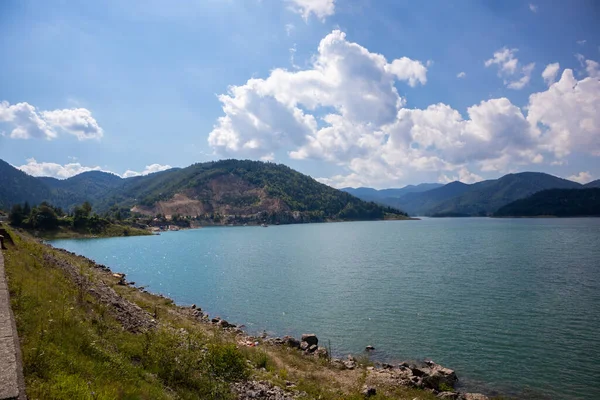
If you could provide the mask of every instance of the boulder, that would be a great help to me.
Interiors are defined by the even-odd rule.
[[[372,351],[376,349],[371,345],[367,345],[365,349],[367,351]]]
[[[369,398],[367,397],[375,396],[377,393],[376,388],[368,386],[365,385],[362,390],[361,393],[364,397]]]
[[[301,342],[300,347],[300,349],[304,351],[309,350],[307,349],[311,346],[306,342]]]
[[[314,345],[318,345],[318,339],[316,335],[314,334],[303,334],[301,338],[302,343],[303,342],[307,342],[310,346]]]
[[[301,345],[300,341],[297,339],[291,336],[284,336],[283,339],[283,344],[289,347],[299,349]]]
[[[316,355],[320,358],[327,359],[329,356],[328,350],[324,347],[319,346],[316,351]]]
[[[313,345],[309,346],[309,347],[307,351],[310,353],[314,353],[318,350],[318,346],[316,345]]]

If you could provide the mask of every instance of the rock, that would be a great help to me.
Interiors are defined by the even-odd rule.
[[[460,394],[455,392],[441,392],[435,397],[442,399],[456,400],[459,399]]]
[[[454,387],[458,379],[454,371],[437,364],[432,361],[426,361],[426,367],[409,367],[413,375],[420,378],[424,387],[436,390],[440,390],[441,386],[450,387]],[[404,366],[403,362],[402,366]]]
[[[310,353],[314,353],[318,350],[318,346],[316,345],[312,345],[306,350]]]
[[[310,345],[318,345],[318,339],[316,335],[314,334],[303,334],[301,338],[302,343],[303,342],[307,342]]]
[[[367,351],[373,351],[376,349],[371,345],[367,345],[365,349]]]
[[[196,309],[196,304],[192,304],[191,307],[192,309]]]
[[[289,347],[299,349],[301,345],[301,342],[297,339],[293,337],[289,336],[284,336],[283,339],[283,344]]]
[[[362,395],[368,398],[368,397],[375,396],[377,393],[376,388],[367,386],[364,386],[361,392]]]
[[[217,324],[220,322],[221,318],[217,317],[213,318],[211,320],[212,323]]]
[[[306,351],[307,351],[310,346],[307,342],[301,342],[300,347],[301,350]]]
[[[344,367],[351,370],[355,369],[357,366],[356,360],[353,356],[349,355],[348,355],[346,360],[344,361],[343,362]]]
[[[296,398],[301,397],[306,395],[307,393],[295,391],[288,389],[287,391],[271,384],[271,383],[264,381],[244,381],[233,384],[232,387],[233,391],[237,394],[237,399],[242,400],[250,400],[254,399],[267,400],[293,400]]]
[[[326,359],[329,358],[329,354],[327,349],[324,347],[319,346],[316,351],[316,355],[320,358]]]
[[[218,321],[217,325],[223,328],[234,328],[237,327],[233,324],[231,324],[227,321],[222,319],[223,320]]]
[[[478,393],[463,393],[457,398],[460,400],[488,400],[490,399],[486,396],[482,394]]]

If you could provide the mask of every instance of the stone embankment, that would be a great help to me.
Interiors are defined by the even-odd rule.
[[[477,393],[462,393],[455,389],[459,379],[454,371],[432,361],[416,362],[403,362],[397,365],[376,362],[374,366],[363,366],[360,360],[350,355],[342,359],[332,357],[327,348],[319,346],[319,340],[315,334],[303,334],[300,339],[289,336],[280,337],[252,336],[243,331],[243,325],[238,326],[218,317],[211,318],[199,306],[178,306],[181,313],[200,322],[213,325],[236,335],[238,345],[251,347],[258,346],[285,346],[295,349],[306,356],[328,360],[333,367],[342,370],[352,370],[364,367],[367,371],[366,384],[362,392],[365,398],[377,395],[377,387],[386,386],[403,386],[423,389],[435,394],[439,399],[462,400],[488,400],[485,395]],[[158,326],[154,316],[120,296],[108,285],[101,280],[92,281],[80,274],[77,267],[57,257],[46,254],[45,261],[66,270],[78,285],[85,288],[102,302],[110,306],[109,310],[126,329],[132,332],[140,332]],[[294,390],[294,385],[291,381],[285,390],[265,381],[248,381],[235,384],[232,388],[239,399],[286,400],[301,398],[306,394]],[[127,282],[125,274],[111,272],[109,268],[62,249],[55,250],[83,258],[89,262],[90,266],[117,279],[119,285],[133,286],[133,282]],[[369,352],[376,350],[370,345],[365,350]],[[140,291],[148,293],[143,287],[137,287]],[[156,295],[166,299],[164,295]]]

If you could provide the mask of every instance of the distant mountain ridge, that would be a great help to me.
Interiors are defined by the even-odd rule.
[[[382,204],[402,209],[410,215],[437,216],[484,216],[491,215],[501,207],[516,200],[521,199],[543,190],[550,189],[579,189],[590,186],[600,185],[600,181],[591,182],[585,186],[578,183],[544,173],[530,172],[510,174],[494,180],[488,180],[472,184],[467,184],[456,181],[440,187],[416,193],[407,193],[396,199],[387,198],[374,200]]]
[[[589,216],[600,216],[600,188],[594,187],[588,188],[586,184],[583,189],[551,189],[538,192],[528,197],[514,201],[502,207],[494,213],[494,216],[501,217],[528,217],[549,216],[566,217]]]
[[[97,212],[123,215],[133,212],[149,216],[160,214],[199,217],[210,216],[211,220],[223,221],[223,216],[234,216],[242,218],[261,218],[283,223],[334,220],[367,220],[404,217],[401,211],[361,200],[356,197],[323,184],[284,165],[244,160],[223,160],[214,162],[200,163],[182,169],[176,168],[144,176],[133,177],[124,179],[110,173],[91,171],[63,180],[52,178],[34,178],[4,162],[0,163],[0,207],[6,209],[13,204],[27,201],[34,205],[44,200],[67,209],[88,200]]]
[[[409,193],[415,193],[422,192],[444,186],[443,184],[435,183],[424,183],[417,185],[410,185],[400,188],[380,189],[380,190],[364,187],[354,188],[348,187],[340,189],[364,200],[371,201],[379,201],[389,199],[390,202],[395,198],[399,198]]]

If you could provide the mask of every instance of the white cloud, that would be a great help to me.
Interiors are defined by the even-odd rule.
[[[600,79],[600,65],[598,62],[591,60],[585,60],[586,70],[589,76],[596,79]]]
[[[305,21],[309,18],[311,13],[315,15],[319,19],[323,20],[327,17],[333,15],[335,12],[335,0],[287,0],[291,5],[291,9],[295,12],[302,15]]]
[[[587,41],[588,40],[579,40],[575,42],[579,45],[585,45]]]
[[[153,164],[147,165],[143,171],[139,172],[128,170],[122,175],[104,169],[99,166],[85,166],[78,162],[62,164],[47,162],[39,162],[34,158],[28,158],[26,164],[15,167],[32,176],[54,177],[60,179],[66,179],[84,172],[91,171],[101,171],[111,173],[126,178],[136,176],[147,175],[153,173],[171,169],[170,165]],[[76,157],[68,157],[71,159],[76,160]]]
[[[542,73],[542,76],[545,82],[549,85],[553,84],[555,82],[557,74],[558,74],[560,67],[559,63],[558,62],[556,63],[548,64]]]
[[[50,140],[56,138],[57,134],[53,127],[44,120],[33,106],[27,103],[19,103],[12,105],[3,100],[0,104],[0,123],[7,123],[13,127],[10,133],[10,138],[22,139],[37,138]]]
[[[84,108],[79,108],[75,109],[66,109],[50,111],[45,111],[41,113],[44,119],[53,126],[75,136],[80,140],[93,139],[100,139],[103,135],[103,130],[92,116],[90,111]]]
[[[484,65],[487,67],[494,65],[498,65],[501,73],[513,74],[517,71],[518,59],[514,56],[518,49],[509,49],[505,47],[494,53],[492,58],[485,61]]]
[[[498,65],[498,76],[504,78],[504,84],[511,89],[520,90],[528,84],[530,80],[532,71],[535,67],[535,63],[531,63],[519,68],[520,66],[519,60],[514,56],[518,49],[509,49],[505,47],[494,53],[492,58],[485,61],[484,65],[487,67],[494,65]],[[519,69],[522,76],[519,78],[515,78]]]
[[[405,57],[388,62],[384,56],[369,51],[358,44],[347,41],[344,32],[334,31],[320,41],[317,54],[310,69],[291,72],[283,69],[274,69],[267,79],[250,79],[243,86],[230,86],[228,94],[219,96],[225,115],[219,119],[208,139],[209,143],[219,154],[226,155],[234,154],[247,156],[260,157],[291,145],[301,147],[313,141],[318,130],[319,123],[316,116],[310,113],[322,110],[332,114],[328,121],[340,121],[353,126],[378,126],[395,121],[397,111],[404,101],[399,95],[395,86],[396,80],[402,80],[413,86],[426,83],[426,67],[420,62]],[[328,123],[327,117],[322,121]]]
[[[22,139],[38,138],[50,140],[54,139],[58,137],[58,133],[63,132],[76,136],[78,140],[95,139],[100,139],[103,135],[103,130],[92,116],[90,111],[84,108],[68,109],[61,109],[50,111],[39,111],[33,106],[25,102],[12,105],[3,100],[0,104],[0,123],[7,123],[13,127],[10,136],[11,138]]]
[[[457,74],[457,78],[464,78],[466,77],[466,73],[463,71]]]
[[[169,165],[153,164],[149,165],[147,165],[143,171],[139,172],[137,172],[132,170],[128,170],[121,176],[124,178],[147,175],[149,174],[167,170],[173,168]]]
[[[61,179],[68,178],[87,171],[102,171],[101,167],[97,166],[93,167],[88,167],[84,166],[79,163],[70,163],[63,165],[55,163],[43,162],[37,162],[35,158],[26,159],[27,163],[16,167],[29,175],[36,176],[53,177]]]
[[[568,154],[575,151],[600,156],[600,81],[590,77],[577,81],[570,69],[565,70],[557,83],[550,83],[558,71],[558,66],[546,69],[543,74],[549,85],[548,89],[531,95],[527,106],[519,108],[506,98],[489,99],[468,107],[464,114],[443,103],[433,104],[423,109],[405,108],[406,101],[396,89],[396,83],[400,78],[410,85],[426,84],[426,64],[402,58],[388,62],[385,57],[347,40],[343,32],[335,31],[323,38],[310,68],[296,71],[274,69],[266,79],[250,79],[244,85],[231,87],[228,94],[220,96],[224,114],[217,122],[208,140],[215,153],[226,156],[259,158],[270,160],[285,154],[296,160],[314,159],[340,166],[344,172],[318,180],[334,186],[366,186],[389,187],[414,174],[436,174],[441,181],[458,179],[468,182],[480,181],[484,172],[509,172],[531,165],[562,163]],[[511,50],[498,55],[489,62],[507,73],[514,70],[512,81],[522,81],[516,85],[526,85],[534,67],[532,63],[521,67]],[[592,73],[598,69],[591,62]]]
[[[530,63],[522,68],[522,72],[523,76],[519,79],[508,83],[507,87],[511,89],[519,90],[521,89],[529,83],[531,76],[533,70],[535,66],[535,63]]]
[[[576,174],[572,175],[567,178],[567,179],[583,184],[585,184],[592,181],[593,180],[593,176],[591,175],[589,171],[583,171]]]
[[[484,178],[470,171],[467,168],[463,167],[457,171],[459,174],[451,176],[445,174],[440,176],[439,181],[441,183],[448,183],[452,182],[457,181],[470,184],[482,181]]]
[[[596,155],[600,155],[600,92],[600,80],[591,76],[578,81],[574,78],[572,69],[565,69],[559,81],[551,85],[547,91],[531,94],[529,101],[527,119],[538,139],[539,144],[542,149],[552,153],[558,158],[564,158],[573,151],[579,151]]]
[[[530,12],[531,10],[532,12],[537,13],[538,9],[538,6],[531,3],[529,5]]]

